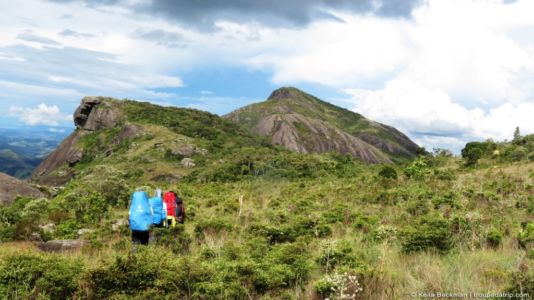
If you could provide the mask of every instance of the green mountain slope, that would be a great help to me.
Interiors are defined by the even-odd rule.
[[[283,146],[291,150],[303,153],[321,153],[331,151],[350,154],[364,161],[376,163],[381,162],[397,161],[403,158],[411,158],[416,157],[418,146],[405,135],[392,127],[369,120],[361,115],[328,103],[295,88],[290,87],[277,89],[271,94],[267,101],[250,105],[237,110],[225,116],[227,118],[247,128],[253,132],[270,138],[275,143]]]
[[[334,154],[322,155],[300,155],[272,145],[264,138],[253,134],[238,124],[206,112],[190,109],[167,107],[127,100],[120,100],[98,97],[86,97],[74,115],[74,119],[77,129],[35,169],[31,178],[33,182],[48,185],[61,186],[73,178],[89,174],[93,168],[101,165],[135,173],[136,178],[135,183],[166,181],[176,181],[184,177],[188,180],[207,181],[234,181],[246,177],[270,176],[279,177],[298,176],[302,175],[313,176],[320,170],[327,169],[340,173],[347,171],[359,162],[352,159]]]

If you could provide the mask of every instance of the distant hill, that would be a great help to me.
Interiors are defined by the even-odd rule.
[[[54,132],[49,130],[49,128],[0,128],[0,171],[18,178],[28,178],[37,165],[51,152],[57,147],[67,134],[63,130]]]
[[[357,113],[338,107],[292,87],[285,87],[273,91],[267,101],[246,106],[228,114],[224,117],[247,128],[253,132],[270,138],[273,143],[281,145],[288,149],[303,153],[321,153],[331,151],[349,154],[364,161],[374,163],[395,161],[405,158],[411,158],[416,157],[418,146],[405,135],[393,127],[372,121]]]

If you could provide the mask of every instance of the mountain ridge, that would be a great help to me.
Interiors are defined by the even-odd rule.
[[[401,159],[412,158],[416,156],[419,147],[404,134],[393,127],[369,120],[362,115],[334,105],[302,91],[292,87],[282,87],[272,92],[266,101],[248,105],[223,116],[249,129],[254,133],[264,136],[270,137],[272,142],[291,150],[303,153],[321,153],[329,151],[335,151],[349,154],[364,161],[374,163],[392,162]]]

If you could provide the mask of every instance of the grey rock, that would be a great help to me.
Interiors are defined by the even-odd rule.
[[[36,243],[37,247],[42,251],[47,252],[54,252],[73,251],[81,249],[84,246],[88,244],[88,240],[49,240],[51,241]]]
[[[84,228],[83,229],[79,229],[77,232],[78,236],[83,236],[81,235],[89,234],[94,232],[96,231],[92,229],[88,229]]]
[[[41,234],[38,232],[34,232],[30,234],[29,240],[32,241],[41,241],[43,240]]]
[[[92,131],[108,128],[112,128],[118,125],[120,118],[120,114],[118,110],[103,102],[97,97],[84,97],[80,105],[76,110],[74,114],[74,122],[77,128]]]
[[[55,224],[51,223],[49,223],[47,224],[39,225],[39,227],[43,232],[48,233],[53,233],[55,230]]]
[[[161,182],[174,183],[180,180],[182,177],[178,175],[174,174],[160,174],[151,178],[151,180]]]
[[[38,198],[45,197],[46,195],[36,188],[35,188],[29,183],[8,175],[0,172],[0,203],[10,204],[16,197],[21,196],[27,197]]]
[[[120,219],[118,220],[114,223],[112,225],[112,229],[113,231],[117,231],[121,228],[120,227],[125,225],[128,224],[128,221],[124,219]]]
[[[122,118],[118,103],[110,101],[104,100],[98,97],[84,97],[74,114],[74,123],[77,129],[58,146],[58,148],[48,155],[34,171],[31,176],[31,181],[44,185],[55,186],[59,186],[63,185],[75,176],[72,167],[83,159],[83,150],[76,146],[79,140],[84,136],[96,130],[116,127],[122,122]],[[139,126],[131,125],[127,125],[121,131],[112,143],[118,144],[125,139],[130,138],[137,135],[140,130]],[[70,167],[62,172],[55,172],[66,164]]]
[[[192,155],[197,154],[203,155],[203,156],[208,154],[208,152],[206,149],[200,148],[195,145],[191,144],[186,144],[178,147],[172,150],[171,149],[171,154],[175,156],[191,157]]]
[[[196,147],[195,145],[189,144],[185,144],[187,145],[182,145],[176,149],[173,149],[171,152],[172,155],[178,156],[182,156],[187,157],[191,156],[195,153]]]
[[[195,165],[194,161],[190,158],[186,158],[182,159],[180,163],[183,167],[187,168],[191,168],[195,167]]]

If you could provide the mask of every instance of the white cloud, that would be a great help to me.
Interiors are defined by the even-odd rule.
[[[467,141],[476,140],[482,140],[490,138],[497,140],[511,139],[512,133],[517,125],[524,132],[534,132],[534,124],[531,120],[534,112],[534,102],[505,103],[487,111],[479,108],[469,109],[451,100],[448,94],[439,89],[428,88],[419,83],[398,79],[386,83],[384,89],[374,91],[354,89],[344,90],[355,102],[354,110],[372,119],[389,124],[393,124],[402,130],[409,133],[417,142],[429,148],[438,147],[447,147],[457,151],[463,147]]]
[[[44,103],[42,103],[35,107],[30,107],[10,106],[8,112],[10,116],[16,117],[26,124],[31,125],[42,125],[57,126],[63,123],[70,122],[72,121],[72,116],[66,115],[61,112],[58,106],[54,105],[49,106]]]
[[[520,126],[523,132],[534,132],[528,115],[534,115],[534,17],[534,1],[522,0],[506,5],[496,0],[431,0],[414,11],[412,20],[379,18],[368,15],[355,15],[340,11],[331,11],[339,20],[319,20],[304,27],[272,28],[253,22],[239,24],[227,21],[216,21],[216,32],[199,32],[156,18],[137,15],[125,8],[110,7],[94,9],[77,2],[62,4],[33,0],[27,0],[27,4],[18,6],[0,2],[0,11],[7,12],[0,24],[0,99],[39,99],[43,101],[77,101],[84,93],[143,99],[169,104],[181,98],[173,93],[154,90],[169,87],[174,88],[186,85],[177,74],[193,70],[236,66],[272,72],[272,81],[281,85],[300,83],[318,84],[346,92],[352,100],[351,107],[371,118],[401,128],[417,141],[428,147],[448,144],[455,149],[470,139],[509,138],[515,126]],[[200,92],[201,98],[186,100],[190,105],[213,111],[232,99],[204,99],[211,94]],[[59,43],[52,46],[34,47],[37,41]],[[31,26],[31,20],[39,20],[39,27]],[[68,29],[65,26],[64,15],[69,15]],[[31,90],[25,92],[23,86],[30,86]],[[22,42],[21,37],[32,42]]]

